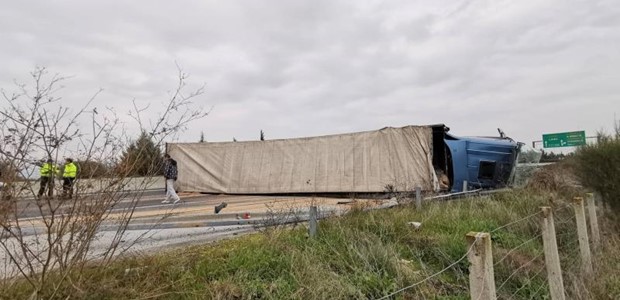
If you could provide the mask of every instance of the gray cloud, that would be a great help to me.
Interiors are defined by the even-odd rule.
[[[214,109],[209,117],[194,124],[181,139],[194,142],[204,130],[209,141],[257,139],[259,130],[264,129],[270,139],[376,129],[386,126],[414,124],[447,123],[457,135],[493,135],[500,126],[510,135],[525,142],[537,139],[545,132],[585,129],[590,134],[605,126],[609,127],[620,107],[617,71],[620,67],[620,7],[612,1],[391,1],[187,1],[182,3],[167,1],[14,1],[5,5],[0,13],[1,60],[0,87],[10,89],[13,78],[24,80],[35,65],[47,66],[51,71],[73,76],[63,93],[65,99],[79,103],[101,88],[105,90],[98,99],[98,105],[115,106],[120,113],[129,110],[132,98],[142,105],[161,103],[175,83],[175,60],[189,73],[196,87],[205,82],[208,88],[197,104]]]

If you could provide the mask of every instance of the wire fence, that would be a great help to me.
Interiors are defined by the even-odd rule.
[[[555,299],[549,281],[549,274],[545,271],[548,269],[546,255],[553,255],[553,247],[545,247],[545,243],[555,244],[555,255],[559,256],[560,265],[568,270],[572,271],[580,260],[583,255],[580,251],[578,235],[575,226],[579,226],[579,222],[575,222],[579,210],[571,211],[574,207],[570,205],[560,205],[551,210],[552,215],[556,217],[552,225],[553,230],[543,227],[543,218],[548,218],[544,209],[500,226],[487,232],[493,236],[502,236],[502,234],[509,235],[511,227],[528,223],[534,227],[538,233],[514,246],[514,241],[505,242],[500,239],[493,242],[492,264],[483,266],[490,269],[491,273],[484,269],[482,286],[493,281],[493,287],[485,286],[478,294],[474,294],[472,283],[472,273],[470,272],[470,294],[472,299],[485,299],[490,295],[503,299]],[[441,270],[415,283],[395,291],[378,299],[390,299],[443,274],[450,271],[453,267],[461,263],[480,247],[483,242],[477,236],[475,241],[468,247],[466,253],[457,260]],[[557,228],[558,233],[554,236],[545,238],[543,231],[550,232],[555,232]],[[470,259],[470,271],[474,267],[475,262]],[[493,290],[491,294],[487,293],[484,288]],[[509,249],[505,249],[505,245],[513,244]],[[562,281],[561,273],[558,280]]]
[[[535,213],[534,213],[525,217],[509,223],[501,226],[497,228],[490,231],[490,233],[494,233],[498,231],[506,228],[519,223],[530,220],[535,217],[541,214],[542,212],[540,211]]]
[[[542,232],[522,242],[506,250],[508,251],[496,260],[494,256],[495,279],[498,280],[496,292],[501,298],[512,299],[516,296],[524,293],[526,289],[531,288],[534,283],[545,282],[540,276],[542,272],[531,272],[539,263],[544,256],[541,243],[543,234]],[[498,234],[503,231],[508,231],[511,227],[519,224],[539,222],[543,214],[542,210],[499,227],[491,231],[492,234]],[[504,243],[499,241],[493,246],[497,254],[504,247]],[[542,284],[538,284],[533,287],[539,291],[546,285]],[[507,286],[512,288],[506,291]],[[510,292],[515,289],[516,288],[515,292]]]
[[[389,298],[420,285],[446,272],[458,264],[466,259],[473,249],[475,245],[475,243],[473,243],[469,248],[467,252],[460,258],[456,261],[451,264],[440,271],[433,274],[413,284],[406,287],[400,289],[392,293],[378,299],[378,300],[389,299]]]

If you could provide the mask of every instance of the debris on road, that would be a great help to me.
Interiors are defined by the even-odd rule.
[[[220,203],[219,205],[215,206],[214,210],[215,214],[219,214],[220,211],[226,207],[227,207],[227,203],[225,202]]]
[[[247,212],[242,215],[238,214],[236,214],[236,218],[237,220],[242,219],[250,219],[251,217],[250,213]]]
[[[350,204],[356,202],[353,200],[346,200],[342,201],[338,201],[337,204],[339,205],[346,204]]]

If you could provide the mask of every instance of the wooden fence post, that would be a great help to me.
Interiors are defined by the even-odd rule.
[[[496,291],[494,275],[491,237],[489,233],[470,232],[465,236],[468,243],[468,249],[472,249],[468,253],[468,257],[470,264],[469,270],[470,294],[471,299],[496,299]]]
[[[561,268],[558,251],[556,236],[553,213],[550,207],[541,207],[543,216],[542,223],[542,232],[545,262],[551,298],[553,300],[564,300],[565,298],[563,281]]]
[[[581,256],[582,273],[587,276],[594,274],[593,273],[591,255],[589,243],[587,226],[586,221],[585,210],[583,201],[583,197],[575,197],[573,203],[573,207],[574,207],[577,226],[578,237]]]
[[[420,188],[419,186],[415,188],[416,194],[416,208],[417,210],[421,210],[422,208],[422,201],[421,186]]]
[[[309,212],[309,236],[311,237],[315,237],[317,233],[317,207],[315,206],[311,206]]]
[[[591,230],[593,246],[595,253],[600,249],[600,231],[599,229],[594,194],[590,193],[587,196],[587,202],[589,217],[590,230]]]

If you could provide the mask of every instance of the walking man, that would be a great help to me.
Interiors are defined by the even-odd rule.
[[[67,158],[63,169],[63,191],[62,198],[67,199],[65,198],[72,199],[73,191],[73,187],[77,174],[77,167],[71,158]]]
[[[58,174],[58,169],[53,160],[50,157],[46,162],[41,165],[40,170],[40,188],[38,194],[38,198],[42,197],[45,193],[47,188],[47,194],[49,197],[53,197],[54,183],[55,178]]]
[[[1,181],[2,179],[2,173],[0,169],[0,200],[7,200],[11,198],[7,195],[5,195],[4,191],[5,183]]]
[[[178,173],[177,166],[177,162],[171,158],[169,154],[164,154],[164,174],[166,185],[166,198],[161,202],[165,204],[172,202],[174,204],[179,203],[180,199],[176,192],[174,188],[174,183],[177,179]]]

